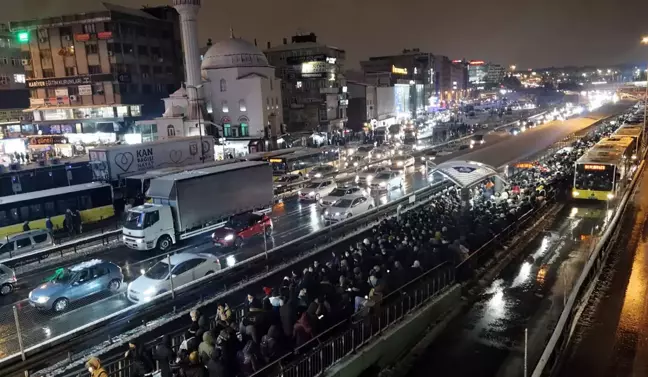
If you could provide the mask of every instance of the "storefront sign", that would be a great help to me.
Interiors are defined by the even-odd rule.
[[[85,75],[56,78],[36,79],[28,79],[26,82],[28,88],[39,88],[62,87],[82,85],[87,85],[98,82],[113,81],[114,79],[113,74],[94,74],[92,75]]]
[[[91,36],[91,35],[86,33],[84,34],[75,34],[74,37],[75,40],[81,42],[89,41]]]
[[[604,165],[590,165],[586,164],[585,166],[584,164],[584,170],[589,170],[602,171],[606,169],[606,166]]]
[[[67,144],[67,140],[68,139],[63,136],[36,136],[32,137],[29,137],[29,144],[32,145],[44,145],[63,144]]]
[[[68,95],[68,89],[66,88],[57,88],[56,87],[55,92],[56,97],[67,97]]]
[[[58,106],[69,105],[70,101],[68,96],[64,96],[60,97],[56,97],[46,98],[44,100],[44,104],[47,106]]]
[[[92,86],[90,85],[79,85],[78,88],[79,95],[92,95]]]
[[[407,68],[400,68],[393,65],[392,66],[392,73],[404,75],[407,75],[408,73]]]
[[[306,62],[326,62],[328,57],[324,54],[318,54],[316,55],[304,56],[300,56],[290,57],[286,58],[286,63],[289,65],[299,65]]]
[[[97,33],[97,38],[101,40],[103,40],[112,39],[113,35],[114,34],[110,31],[103,31],[105,32],[101,32]]]
[[[530,169],[534,167],[534,164],[532,163],[526,162],[524,163],[517,163],[515,166],[516,168],[521,169]]]
[[[40,106],[44,106],[45,104],[45,100],[40,98],[30,98],[30,105],[31,107]]]

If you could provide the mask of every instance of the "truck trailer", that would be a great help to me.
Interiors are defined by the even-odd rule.
[[[214,139],[208,136],[202,137],[180,137],[162,141],[128,145],[119,145],[95,148],[89,151],[90,166],[95,180],[99,180],[107,182],[116,182],[128,176],[156,169],[172,167],[182,167],[203,162],[214,161]],[[202,154],[200,147],[202,138]]]
[[[227,160],[222,160],[190,165],[183,167],[172,167],[147,171],[146,173],[129,176],[125,178],[125,198],[134,200],[136,204],[143,204],[147,192],[150,186],[150,182],[154,179],[190,170],[195,170],[234,163],[238,162],[240,160],[232,159],[225,159]]]
[[[272,169],[267,162],[245,161],[178,173],[151,180],[147,195],[153,201],[130,209],[123,227],[123,239],[125,246],[137,250],[146,250],[157,249],[164,251],[183,240],[208,232],[223,226],[233,216],[248,212],[269,212],[273,202],[273,180]]]

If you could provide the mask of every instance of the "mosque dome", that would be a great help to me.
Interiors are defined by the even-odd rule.
[[[239,38],[230,38],[216,43],[211,46],[204,55],[201,65],[202,70],[245,67],[270,67],[266,57],[258,47],[251,43]]]

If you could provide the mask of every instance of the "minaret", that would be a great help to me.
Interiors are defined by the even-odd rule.
[[[173,6],[179,14],[186,76],[186,89],[189,101],[188,118],[192,120],[204,119],[206,112],[202,87],[198,87],[201,85],[200,53],[198,41],[197,22],[197,17],[201,4],[201,0],[173,0]]]

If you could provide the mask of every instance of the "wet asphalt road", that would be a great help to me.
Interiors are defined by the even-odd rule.
[[[519,259],[510,264],[477,299],[473,305],[449,324],[440,337],[428,348],[411,369],[410,377],[428,377],[433,370],[436,376],[470,377],[479,376],[518,377],[523,374],[524,329],[528,328],[530,344],[538,343],[537,347],[529,346],[529,360],[538,360],[542,351],[544,340],[562,311],[565,298],[585,263],[592,244],[605,220],[606,208],[600,204],[586,205],[571,203],[564,207],[550,226],[526,246]]]
[[[648,174],[644,173],[632,201],[634,209],[623,224],[622,235],[617,241],[615,249],[610,253],[605,267],[591,297],[575,329],[572,344],[567,351],[556,375],[560,376],[617,377],[642,376],[648,375],[648,191]]]

